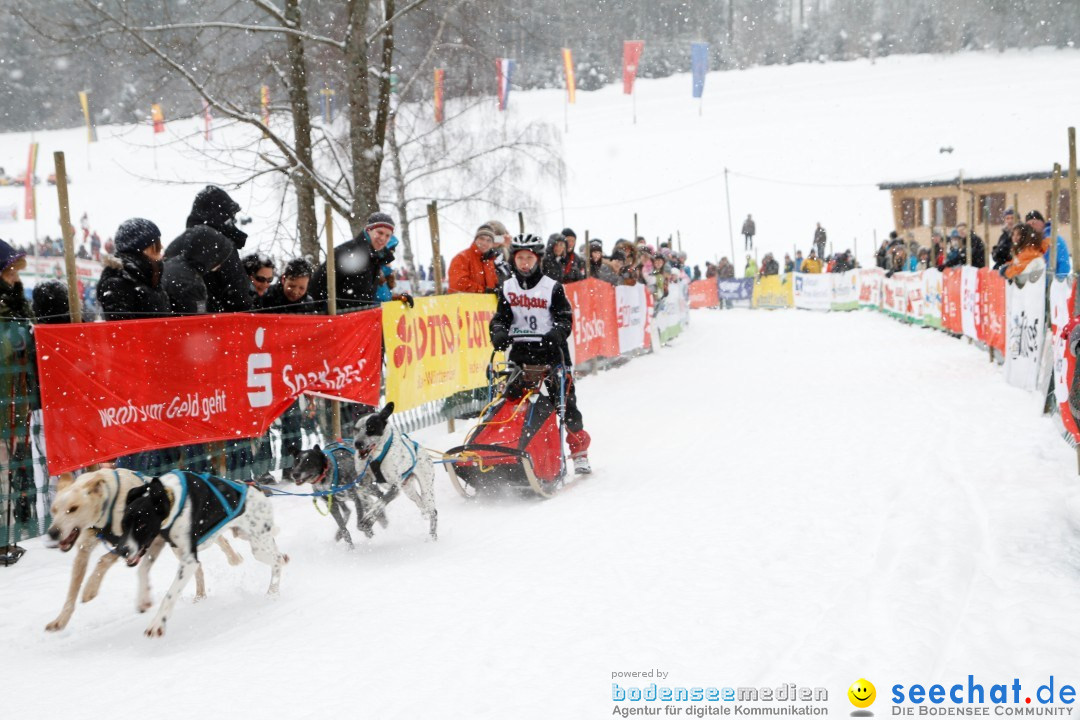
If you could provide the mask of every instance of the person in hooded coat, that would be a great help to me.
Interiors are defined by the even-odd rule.
[[[338,311],[372,307],[379,303],[377,296],[379,287],[384,281],[381,268],[391,265],[394,259],[394,253],[390,243],[393,239],[394,221],[387,213],[377,212],[369,216],[365,229],[353,239],[336,247],[334,253],[336,276],[336,302]],[[319,266],[312,278],[309,292],[320,307],[320,312],[326,312],[328,295],[326,267],[325,261]],[[398,299],[412,307],[412,297],[405,293],[392,294],[392,299]]]
[[[564,228],[561,233],[566,242],[566,257],[563,262],[563,275],[562,280],[563,284],[580,281],[586,279],[586,274],[585,259],[576,252],[577,237],[575,232],[570,228]]]
[[[32,309],[25,295],[24,288],[19,275],[19,271],[27,267],[26,254],[17,250],[11,245],[0,239],[0,319],[33,319]]]
[[[161,284],[163,270],[161,233],[155,223],[142,218],[133,218],[123,222],[116,232],[114,240],[116,251],[115,256],[106,255],[102,257],[103,271],[96,290],[98,303],[106,321],[161,317],[167,316],[171,313],[169,298]]]
[[[172,313],[178,315],[204,314],[214,312],[211,298],[209,278],[223,266],[235,252],[235,248],[225,236],[208,228],[196,227],[188,229],[183,236],[182,250],[171,255],[167,251],[162,278],[162,285],[169,298]]]
[[[207,290],[207,301],[206,312],[213,313],[252,311],[254,304],[254,290],[240,258],[239,251],[246,243],[247,235],[237,227],[235,217],[241,208],[221,187],[209,185],[197,194],[186,223],[187,229],[170,244],[165,253],[166,266],[171,258],[188,254],[190,245],[196,244],[205,249],[223,244],[230,252],[204,278]]]

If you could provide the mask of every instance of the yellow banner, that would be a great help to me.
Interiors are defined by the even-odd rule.
[[[759,278],[755,283],[753,292],[752,307],[757,308],[767,309],[784,308],[794,307],[794,299],[792,273],[782,275],[772,275]]]
[[[488,330],[496,305],[496,298],[489,294],[457,294],[437,297],[417,298],[413,310],[397,302],[384,303],[382,307],[383,336],[386,354],[386,386],[387,400],[395,402],[395,410],[407,410],[428,402],[445,398],[459,391],[484,386],[486,382],[486,368],[492,351]]]

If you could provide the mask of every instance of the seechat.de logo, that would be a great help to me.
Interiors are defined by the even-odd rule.
[[[864,710],[872,705],[876,698],[876,690],[873,684],[864,678],[860,678],[849,687],[848,692],[848,697],[853,706],[860,710],[852,712],[852,716],[873,716],[872,712]]]

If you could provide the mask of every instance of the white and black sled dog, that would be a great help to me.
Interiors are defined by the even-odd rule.
[[[364,484],[377,492],[370,492],[364,502],[365,516],[360,521],[368,526],[384,512],[385,506],[403,490],[429,521],[429,536],[437,540],[437,514],[434,491],[434,465],[429,455],[402,432],[395,430],[388,420],[393,411],[394,403],[390,402],[378,412],[362,416],[355,423],[354,444],[357,450],[356,463],[361,466],[366,465]]]
[[[373,537],[373,522],[377,521],[385,528],[387,524],[385,513],[381,511],[377,517],[369,517],[365,523],[365,508],[382,499],[380,494],[362,485],[364,479],[358,482],[358,472],[355,461],[356,449],[342,443],[335,443],[324,448],[316,445],[312,449],[299,452],[296,456],[292,467],[284,472],[285,477],[298,485],[310,484],[316,492],[327,493],[323,497],[328,507],[328,513],[336,522],[338,529],[335,539],[346,543],[350,549],[355,547],[347,523],[352,513],[347,503],[352,502],[356,515],[357,528],[369,538]]]
[[[171,611],[198,564],[197,555],[199,549],[214,541],[215,535],[230,527],[235,536],[249,541],[255,559],[272,567],[268,594],[274,595],[278,591],[281,569],[289,559],[279,551],[274,538],[277,532],[270,500],[259,492],[249,492],[248,486],[221,478],[179,470],[174,470],[129,491],[121,522],[122,533],[117,544],[117,550],[130,566],[136,566],[159,535],[176,548],[180,563],[177,574],[145,634],[150,637],[163,635]]]

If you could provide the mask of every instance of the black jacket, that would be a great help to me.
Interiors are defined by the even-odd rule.
[[[178,315],[190,315],[216,312],[208,277],[217,274],[210,271],[236,253],[235,247],[225,236],[204,225],[190,228],[170,246],[170,250],[180,242],[182,248],[166,257],[161,284],[168,296],[172,312]]]
[[[981,268],[986,266],[985,257],[985,246],[982,239],[973,232],[970,237],[972,252],[972,267]],[[945,262],[944,267],[962,266],[967,264],[966,259],[966,242],[961,241],[959,248],[959,252]]]
[[[338,311],[377,305],[376,294],[381,268],[392,263],[394,259],[393,251],[388,247],[375,252],[366,233],[362,233],[353,239],[335,248],[336,288],[337,307]],[[328,297],[326,267],[325,261],[316,271],[309,286],[309,294],[318,304],[319,312],[325,312]]]
[[[774,275],[779,275],[779,265],[775,258],[770,257],[762,262],[761,274],[765,276]]]
[[[216,242],[224,242],[230,251],[220,263],[221,267],[216,271],[207,273],[205,279],[207,290],[207,312],[214,313],[251,311],[254,306],[254,292],[250,279],[245,271],[238,251],[245,243],[246,235],[231,225],[222,222],[216,217],[205,217],[195,207],[187,220],[187,229],[170,244],[165,253],[166,264],[172,258],[186,253],[193,242],[206,243],[206,235],[213,234]]]
[[[997,270],[1004,265],[1009,263],[1013,257],[1012,231],[1007,229],[1002,231],[998,241],[992,251],[993,269]]]
[[[532,364],[555,365],[559,363],[561,358],[567,368],[572,365],[567,341],[573,329],[573,311],[561,283],[556,282],[552,295],[550,311],[552,316],[553,332],[559,336],[559,340],[554,344],[546,342],[519,342],[512,345],[509,354],[509,360],[519,364]],[[513,311],[505,295],[505,286],[501,286],[498,291],[497,309],[491,321],[489,329],[492,339],[501,334],[509,335],[513,320]],[[531,276],[525,277],[515,268],[513,274],[524,289],[531,289],[545,276],[537,267]]]
[[[0,278],[0,319],[33,319],[32,308],[24,293],[24,287],[20,281],[11,286]]]
[[[286,298],[282,283],[279,281],[270,287],[264,295],[257,298],[258,312],[263,313],[286,314],[310,314],[318,312],[318,304],[310,294],[306,294],[298,301],[291,301]]]
[[[106,321],[161,317],[171,314],[169,298],[161,284],[163,268],[161,263],[153,261],[141,252],[119,253],[115,256],[103,255],[102,262],[104,267],[97,289],[97,300]]]

